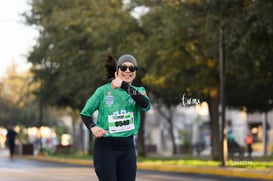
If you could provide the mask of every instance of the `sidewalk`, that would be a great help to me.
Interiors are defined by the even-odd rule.
[[[149,163],[144,163],[138,162],[137,166],[139,170],[152,170],[168,172],[175,172],[186,173],[214,175],[233,177],[245,178],[254,179],[269,180],[273,180],[273,168],[266,170],[261,170],[242,168],[220,167],[215,167],[193,166],[188,166],[166,165],[162,165]],[[61,158],[42,156],[18,156],[18,158],[23,159],[37,160],[44,161],[59,163],[63,163],[80,165],[87,166],[93,166],[93,160],[73,159]]]

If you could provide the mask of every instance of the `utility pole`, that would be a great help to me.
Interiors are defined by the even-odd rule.
[[[224,56],[225,45],[224,41],[223,24],[220,25],[219,36],[219,66],[220,72],[219,70],[220,76],[220,101],[221,109],[220,132],[221,150],[221,166],[223,166],[223,168],[226,164],[227,156],[227,146],[225,129],[226,125],[225,116],[225,76],[225,54]]]

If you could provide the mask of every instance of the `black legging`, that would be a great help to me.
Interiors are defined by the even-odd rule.
[[[94,163],[95,171],[100,181],[135,181],[136,175],[136,155],[134,146],[133,141],[133,136],[126,138],[99,138],[95,139],[94,148]]]

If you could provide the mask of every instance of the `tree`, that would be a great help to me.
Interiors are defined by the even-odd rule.
[[[180,98],[176,95],[181,95],[183,91],[202,97],[202,101],[207,101],[209,105],[210,111],[212,136],[212,152],[214,160],[220,159],[221,149],[221,144],[219,138],[220,133],[219,126],[219,114],[218,110],[219,104],[219,75],[218,40],[219,30],[222,25],[225,25],[224,34],[231,30],[229,24],[236,15],[241,15],[240,10],[244,8],[250,1],[234,1],[230,0],[222,1],[217,0],[205,1],[145,1],[139,0],[134,2],[139,6],[148,6],[149,12],[142,18],[144,33],[147,37],[143,43],[147,53],[146,58],[147,62],[151,59],[155,60],[150,64],[147,63],[149,68],[149,73],[144,78],[144,82],[151,86],[150,88],[158,101],[160,100],[167,107],[178,105]]]
[[[253,1],[244,9],[243,14],[236,19],[232,24],[232,28],[236,27],[237,31],[235,31],[229,36],[230,40],[228,45],[230,50],[230,57],[234,60],[227,65],[229,69],[231,69],[239,73],[233,74],[229,72],[230,81],[228,86],[232,88],[228,95],[228,104],[233,107],[241,109],[245,107],[248,112],[263,112],[265,115],[265,120],[263,121],[264,131],[264,155],[267,155],[267,132],[268,126],[267,114],[273,107],[273,95],[272,91],[273,79],[272,75],[273,69],[271,57],[273,45],[271,40],[273,35],[272,31],[273,27],[273,17],[271,11],[273,4],[271,1],[264,2],[258,1]]]
[[[31,84],[32,76],[29,72],[17,73],[17,65],[13,64],[7,71],[6,75],[3,79],[1,83],[0,96],[1,101],[0,102],[1,106],[0,115],[0,124],[6,126],[10,124],[13,125],[19,125],[34,126],[37,120],[37,114],[35,111],[35,107],[37,103],[34,96],[30,94],[31,90],[36,86]]]
[[[41,88],[37,92],[43,105],[55,105],[59,107],[64,107],[68,106],[79,111],[84,105],[86,100],[97,87],[105,82],[103,72],[103,62],[108,52],[113,53],[114,56],[129,52],[135,53],[135,47],[134,40],[139,38],[139,30],[137,22],[130,14],[130,9],[123,5],[123,1],[119,0],[109,1],[91,1],[87,0],[75,1],[73,0],[45,1],[31,0],[32,8],[30,14],[24,14],[27,24],[36,26],[40,31],[40,36],[37,43],[27,59],[33,64],[32,70],[37,80],[41,82]]]
[[[108,52],[112,52],[115,56],[132,49],[130,45],[130,35],[137,26],[136,22],[133,17],[129,18],[129,13],[122,10],[122,5],[121,1],[113,1],[109,2],[97,1],[73,1],[61,0],[57,2],[53,1],[40,1],[32,0],[32,13],[29,15],[25,14],[27,22],[31,25],[35,25],[39,27],[41,33],[38,42],[31,53],[28,59],[34,65],[33,70],[37,78],[42,78],[49,95],[45,95],[50,103],[56,104],[60,106],[64,106],[68,105],[77,109],[81,109],[84,103],[82,100],[87,98],[96,88],[104,82],[103,77],[103,62],[104,58]]]
[[[175,1],[158,1],[154,3],[150,1],[137,1],[139,6],[144,5],[149,6],[149,12],[143,16],[141,20],[144,33],[146,37],[142,44],[142,50],[146,52],[145,58],[147,67],[149,68],[143,80],[149,88],[157,101],[158,105],[163,105],[168,109],[170,114],[163,114],[167,112],[160,111],[169,124],[173,147],[173,153],[177,154],[172,127],[172,121],[173,107],[181,103],[183,92],[191,95],[202,96],[204,102],[214,92],[218,93],[217,74],[217,63],[215,57],[216,37],[211,33],[214,28],[206,24],[204,17],[204,10],[202,16],[198,16],[193,14],[191,9],[187,9],[187,6],[181,2]],[[218,102],[216,102],[213,110],[217,110]],[[216,119],[216,124],[218,121],[218,116],[214,114]],[[217,98],[217,93],[212,95]],[[206,87],[202,86],[206,84]]]
[[[227,71],[230,80],[228,86],[232,88],[227,94],[228,100],[228,104],[233,107],[242,109],[244,106],[250,112],[256,111],[263,112],[267,112],[273,108],[273,97],[272,88],[273,74],[272,76],[273,69],[271,57],[273,45],[271,40],[273,36],[272,30],[273,26],[272,22],[273,18],[271,11],[273,4],[272,2],[263,3],[259,1],[253,1],[242,13],[242,14],[235,19],[232,24],[232,28],[236,27],[236,31],[234,31],[229,36],[228,46],[229,56],[233,61],[227,62]]]

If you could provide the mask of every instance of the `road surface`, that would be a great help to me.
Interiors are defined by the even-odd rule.
[[[0,156],[0,181],[73,181],[77,180],[84,181],[96,181],[98,180],[92,167],[72,165],[66,164],[54,163],[20,159],[9,160],[8,153],[2,150]],[[137,177],[136,181],[197,181],[195,180],[202,181],[254,181],[250,179],[232,178],[201,175],[188,174],[178,173],[172,173],[152,171],[147,171],[139,170],[137,173]],[[256,181],[260,180],[255,180]]]

